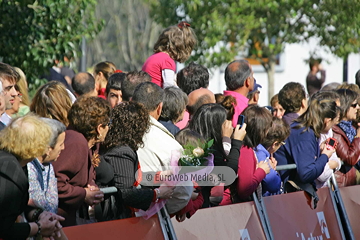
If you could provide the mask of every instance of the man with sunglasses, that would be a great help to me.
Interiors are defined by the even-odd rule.
[[[11,109],[15,101],[15,97],[19,94],[18,93],[15,88],[15,86],[20,77],[19,75],[13,67],[9,65],[4,63],[0,63],[0,81],[2,84],[2,90],[0,94],[4,99],[3,99],[5,107],[5,111],[7,109]],[[0,108],[0,113],[1,115],[0,120],[3,124],[7,125],[10,122],[11,118],[9,115],[4,112],[1,112],[3,105],[1,105]]]

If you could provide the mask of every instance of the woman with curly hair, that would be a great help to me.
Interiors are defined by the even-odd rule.
[[[143,136],[148,130],[150,126],[149,114],[142,104],[135,102],[125,102],[116,106],[113,110],[111,116],[112,121],[110,127],[109,132],[105,140],[104,144],[106,151],[103,158],[114,167],[114,179],[108,186],[115,186],[118,190],[118,195],[114,196],[116,204],[112,207],[112,212],[104,213],[106,220],[128,218],[132,216],[131,208],[147,210],[152,202],[156,201],[161,198],[169,198],[173,192],[172,187],[162,186],[156,189],[144,188],[138,189],[139,182],[135,178],[135,173],[140,168],[138,158],[136,151],[139,147],[143,145]]]
[[[57,81],[50,81],[39,88],[33,98],[30,107],[30,111],[33,112],[42,117],[49,118],[57,120],[61,122],[67,127],[69,123],[67,116],[70,109],[72,105],[71,99],[64,85]]]
[[[70,110],[68,115],[69,125],[66,131],[65,143],[65,148],[61,153],[56,162],[52,162],[57,180],[59,201],[58,210],[58,214],[66,218],[63,226],[70,226],[78,224],[84,219],[89,220],[89,207],[101,202],[104,196],[95,183],[95,172],[94,167],[98,166],[100,161],[98,153],[98,143],[103,142],[109,129],[110,115],[110,106],[106,100],[96,97],[80,97],[73,105]]]

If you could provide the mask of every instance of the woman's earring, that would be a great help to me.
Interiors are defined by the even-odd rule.
[[[100,133],[97,137],[97,140],[100,140],[102,136]]]

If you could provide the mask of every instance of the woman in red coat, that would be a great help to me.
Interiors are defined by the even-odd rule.
[[[82,97],[77,100],[71,108],[68,115],[69,125],[66,131],[65,148],[53,165],[57,181],[59,201],[58,214],[65,217],[64,226],[70,226],[77,225],[77,219],[89,219],[89,207],[101,202],[104,196],[95,183],[95,172],[94,167],[98,166],[100,161],[96,143],[103,142],[109,129],[110,115],[110,106],[106,100],[96,97]]]

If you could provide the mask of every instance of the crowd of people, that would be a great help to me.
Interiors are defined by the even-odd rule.
[[[175,61],[186,62],[196,44],[196,36],[189,23],[182,22],[163,30],[154,47],[154,53],[145,61],[141,71],[122,72],[110,60],[96,64],[92,73],[80,72],[64,81],[53,79],[40,87],[31,100],[28,94],[25,74],[20,69],[0,62],[0,239],[19,239],[34,238],[67,239],[61,227],[141,216],[163,203],[170,215],[181,222],[195,214],[198,209],[233,204],[252,200],[254,191],[257,195],[266,196],[304,190],[317,202],[316,189],[327,186],[327,180],[335,173],[339,186],[348,186],[360,183],[360,118],[359,113],[360,89],[356,84],[328,85],[318,89],[312,89],[310,98],[301,83],[289,82],[271,99],[270,106],[262,107],[257,104],[261,86],[256,83],[251,65],[245,60],[236,60],[228,64],[225,70],[226,91],[215,94],[209,90],[209,71],[203,66],[192,62],[176,73]],[[174,152],[183,153],[185,148],[190,144],[199,148],[212,139],[210,160],[215,167],[221,166],[231,168],[237,177],[231,185],[224,186],[219,178],[206,186],[199,186],[196,182],[189,180],[177,182],[162,180],[144,183],[144,176],[170,176],[176,173],[172,171]],[[277,172],[275,166],[296,163],[297,169]],[[117,191],[110,192],[104,191],[112,186]],[[53,72],[61,74],[60,69],[52,68]]]

